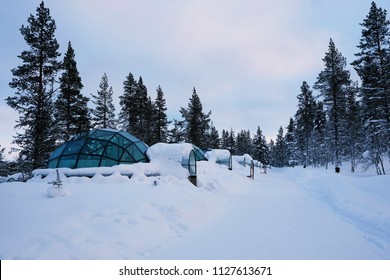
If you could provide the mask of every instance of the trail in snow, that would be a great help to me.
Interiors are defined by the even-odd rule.
[[[248,182],[242,187],[247,189],[240,194],[232,195],[228,194],[226,198],[230,204],[224,216],[198,231],[186,237],[175,245],[153,256],[160,259],[377,259],[390,258],[389,248],[378,247],[366,240],[366,235],[357,228],[346,222],[328,208],[312,198],[308,193],[292,181],[288,180],[283,172],[276,171],[266,176],[259,177],[253,182]]]
[[[390,259],[390,217],[388,176],[365,177],[329,174],[322,169],[308,169],[298,168],[272,169],[267,176],[256,171],[255,180],[247,179],[248,167],[235,166],[234,171],[228,171],[226,167],[208,162],[200,162],[198,168],[198,189],[186,180],[170,174],[156,178],[150,178],[138,173],[130,179],[117,173],[109,177],[97,176],[93,178],[63,178],[68,195],[63,197],[49,198],[46,192],[50,178],[36,180],[28,183],[0,183],[0,259],[7,259]]]

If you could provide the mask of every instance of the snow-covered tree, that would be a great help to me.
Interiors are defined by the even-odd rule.
[[[46,161],[53,150],[55,141],[54,137],[53,114],[54,79],[59,69],[61,63],[57,60],[60,55],[58,51],[59,45],[55,37],[56,24],[50,14],[50,10],[44,6],[44,2],[41,2],[34,15],[29,16],[27,26],[22,25],[20,31],[29,47],[29,50],[23,51],[18,57],[22,60],[23,64],[11,70],[14,77],[9,84],[10,87],[16,90],[15,95],[7,98],[6,101],[8,105],[19,113],[19,118],[15,127],[24,131],[16,135],[13,142],[22,148],[21,155],[25,156],[31,164],[32,169],[40,168],[46,166]]]
[[[92,126],[95,128],[107,128],[116,129],[115,108],[113,102],[113,89],[109,85],[108,78],[105,72],[99,85],[99,89],[96,96],[92,94],[92,101],[96,106],[92,111]]]
[[[356,167],[364,146],[364,129],[362,113],[362,109],[357,99],[357,95],[359,91],[359,89],[356,82],[348,91],[347,93],[346,118],[345,132],[346,134],[345,150],[350,160],[351,164],[351,172],[355,172]]]
[[[289,122],[285,136],[286,152],[286,160],[288,164],[288,165],[292,166],[296,165],[299,161],[298,162],[299,155],[295,133],[296,128],[295,127],[295,123],[293,118],[290,118]]]
[[[303,81],[301,88],[301,93],[297,96],[298,100],[298,109],[295,115],[296,129],[296,137],[297,145],[299,152],[300,160],[306,167],[311,161],[310,159],[311,155],[309,154],[312,137],[312,134],[314,126],[315,112],[315,100],[312,91],[309,86],[307,82]]]
[[[87,131],[90,129],[90,120],[88,104],[89,99],[81,94],[81,90],[83,87],[75,59],[75,55],[70,41],[62,65],[63,72],[60,78],[60,92],[54,105],[55,109],[55,122],[57,137],[57,142],[61,143],[69,140],[72,135]]]
[[[334,158],[336,170],[337,172],[339,170],[341,163],[342,146],[345,123],[346,97],[348,89],[351,86],[350,73],[346,68],[346,60],[338,50],[335,45],[332,39],[330,39],[328,52],[325,55],[323,61],[325,65],[325,69],[319,73],[314,89],[319,90],[323,99],[329,119],[332,136],[331,141],[334,152]]]
[[[378,7],[373,1],[369,13],[360,26],[363,26],[361,39],[358,47],[361,51],[356,54],[357,59],[352,64],[360,77],[362,82],[361,90],[363,114],[365,125],[365,133],[368,137],[366,145],[367,153],[371,154],[372,162],[382,174],[385,172],[382,162],[382,153],[387,150],[390,157],[390,34],[389,27],[390,23],[387,17],[387,11]]]

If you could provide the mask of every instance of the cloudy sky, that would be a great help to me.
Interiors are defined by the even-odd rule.
[[[187,106],[194,86],[202,102],[204,111],[212,111],[211,119],[218,130],[233,128],[237,133],[242,129],[250,129],[253,135],[259,125],[268,139],[274,138],[280,125],[285,127],[296,111],[297,99],[302,81],[306,81],[312,86],[323,67],[322,59],[328,48],[329,39],[333,38],[337,48],[347,59],[348,64],[353,61],[361,34],[360,24],[369,12],[372,0],[149,0],[69,0],[65,1],[47,0],[45,2],[57,24],[56,37],[60,45],[60,52],[65,53],[69,40],[75,50],[78,67],[84,86],[83,94],[89,97],[91,93],[96,94],[103,73],[108,73],[109,84],[113,87],[118,114],[119,110],[118,98],[123,92],[123,81],[130,72],[137,78],[141,75],[151,97],[155,99],[156,89],[161,84],[167,103],[169,119],[180,118],[179,109]],[[22,63],[17,56],[28,47],[19,31],[22,24],[26,25],[28,16],[35,13],[41,0],[0,0],[0,32],[2,38],[0,48],[0,145],[8,149],[15,133],[14,127],[18,114],[7,106],[4,99],[15,92],[7,86],[12,78],[10,70]],[[390,10],[389,0],[376,0],[377,6]],[[349,66],[353,78],[357,79],[354,70]]]

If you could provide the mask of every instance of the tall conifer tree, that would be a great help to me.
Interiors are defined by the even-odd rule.
[[[14,77],[9,84],[10,87],[16,90],[15,95],[6,99],[8,105],[19,113],[19,119],[15,128],[25,130],[21,133],[18,133],[14,138],[14,143],[20,146],[22,150],[21,152],[31,164],[32,169],[45,167],[48,158],[54,147],[53,112],[54,79],[60,67],[60,63],[57,58],[61,55],[58,51],[59,45],[55,37],[56,24],[50,14],[50,10],[44,6],[44,2],[42,2],[36,10],[36,15],[30,15],[27,26],[22,25],[20,31],[24,38],[30,49],[21,53],[18,57],[22,60],[23,64],[11,70]]]
[[[97,91],[97,95],[92,95],[93,98],[92,101],[96,106],[92,111],[92,124],[94,128],[103,128],[116,129],[115,108],[113,102],[113,89],[109,85],[108,78],[105,72],[99,86],[99,90]]]
[[[60,78],[60,92],[55,103],[55,119],[57,131],[57,141],[62,142],[68,141],[72,135],[88,131],[90,128],[90,120],[88,104],[89,99],[81,94],[81,90],[83,86],[77,67],[74,50],[69,41],[67,51],[65,54],[62,66],[63,73]]]
[[[380,174],[385,172],[382,161],[382,154],[386,149],[390,158],[390,32],[389,28],[390,22],[387,18],[387,11],[377,7],[376,3],[372,2],[369,13],[360,26],[363,26],[361,39],[358,47],[361,51],[356,54],[357,59],[352,64],[362,80],[362,87],[361,91],[362,99],[363,113],[365,125],[365,133],[367,136],[367,143],[366,148],[369,153],[373,163]]]
[[[211,111],[207,114],[203,113],[202,104],[198,95],[194,86],[192,96],[189,101],[188,108],[181,108],[180,112],[185,121],[185,128],[187,141],[201,148],[207,148],[206,145],[207,144],[206,133],[208,131],[209,127]]]
[[[335,45],[332,39],[330,39],[328,52],[325,55],[323,61],[325,65],[325,69],[319,74],[316,82],[314,88],[319,90],[324,100],[324,104],[326,105],[330,123],[332,136],[332,144],[334,151],[334,158],[336,170],[339,173],[341,162],[342,147],[345,125],[346,95],[351,83],[349,71],[345,69],[346,65],[346,60],[338,50]]]

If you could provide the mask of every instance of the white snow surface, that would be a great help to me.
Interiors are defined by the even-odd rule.
[[[389,176],[377,176],[368,172],[349,173],[346,166],[339,175],[332,170],[296,167],[269,170],[267,176],[257,167],[254,180],[248,178],[249,168],[234,163],[232,172],[226,166],[210,162],[198,162],[198,188],[191,184],[186,177],[188,173],[182,166],[160,159],[153,159],[151,164],[138,164],[131,167],[134,175],[130,178],[121,174],[122,166],[116,167],[108,176],[95,169],[95,177],[66,177],[60,172],[63,190],[57,190],[47,183],[55,179],[54,172],[42,180],[38,175],[26,183],[0,183],[0,259],[215,259],[288,259],[390,259],[390,191]],[[159,176],[144,176],[148,171],[159,172]]]

